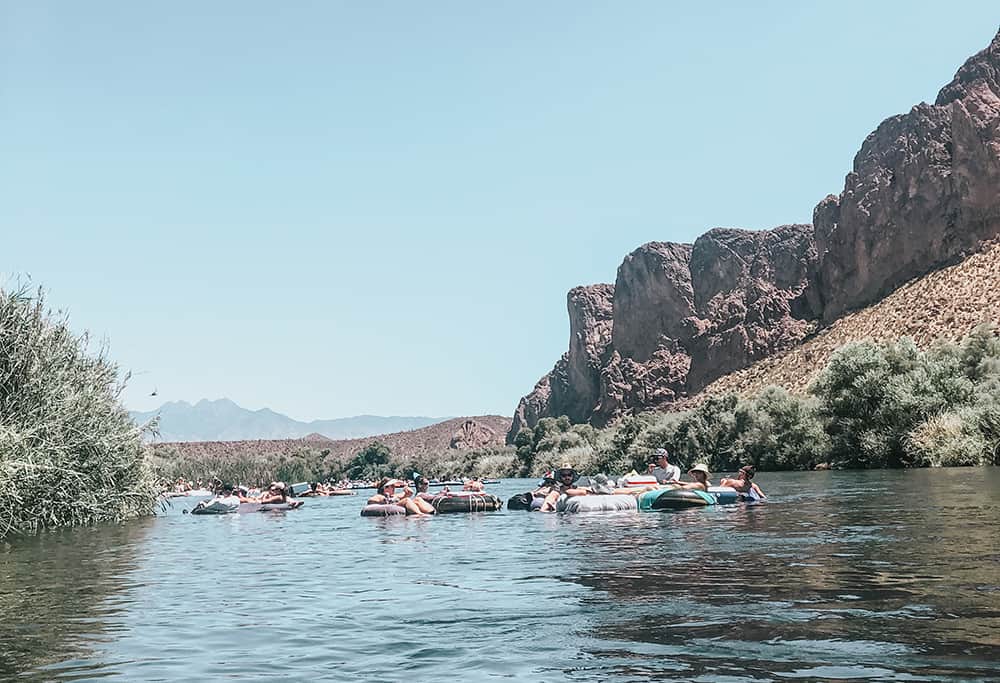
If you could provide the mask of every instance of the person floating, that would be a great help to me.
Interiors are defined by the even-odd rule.
[[[720,486],[728,486],[743,494],[748,498],[754,500],[760,500],[766,498],[766,496],[757,484],[751,481],[755,474],[755,468],[751,465],[745,465],[738,470],[737,478],[723,478],[720,482]]]
[[[384,477],[377,486],[377,493],[368,500],[368,505],[397,505],[406,509],[408,515],[423,516],[436,513],[433,506],[425,500],[413,496],[412,491],[401,481]],[[397,488],[402,488],[402,494],[397,496]]]
[[[661,447],[654,450],[652,456],[651,467],[648,473],[655,477],[660,484],[681,480],[681,469],[676,465],[670,463],[667,450]]]
[[[689,470],[688,473],[695,481],[687,483],[678,482],[674,483],[677,488],[702,491],[707,492],[710,485],[709,477],[710,473],[708,467],[704,464],[694,464]]]
[[[557,502],[562,495],[574,496],[591,494],[592,490],[584,487],[577,487],[575,484],[579,476],[573,466],[565,462],[560,468],[555,471],[556,485],[553,486],[551,492],[546,496],[544,501],[539,509],[540,512],[548,512],[555,511]]]

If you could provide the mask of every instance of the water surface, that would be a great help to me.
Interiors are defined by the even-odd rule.
[[[509,512],[398,519],[359,518],[362,497],[311,499],[301,511],[205,518],[182,514],[186,501],[156,518],[110,527],[53,532],[0,545],[0,678],[20,673],[19,680],[180,680],[204,677],[238,680],[434,680],[459,675],[471,680],[593,681],[936,680],[1000,680],[1000,468],[898,472],[762,473],[756,478],[772,499],[767,503],[678,512],[549,515]],[[494,490],[503,498],[530,487],[532,482],[508,480]]]

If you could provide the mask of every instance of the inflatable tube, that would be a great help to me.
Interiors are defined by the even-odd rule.
[[[635,496],[624,494],[618,495],[595,495],[573,496],[562,496],[557,503],[556,509],[560,512],[574,513],[593,512],[626,511],[634,511],[638,509],[637,501]]]
[[[227,505],[219,501],[202,501],[192,509],[190,514],[197,515],[212,515],[233,514],[239,512],[239,505]]]
[[[733,489],[728,487],[710,487],[707,493],[703,491],[679,488],[669,488],[650,491],[639,495],[639,508],[643,510],[672,510],[720,504],[731,504],[741,501],[741,495]]]
[[[355,491],[348,489],[335,489],[328,492],[327,496],[353,496],[357,495]]]
[[[733,488],[729,487],[714,486],[709,488],[709,494],[715,498],[716,504],[730,504],[750,499],[750,497],[741,494]]]
[[[369,504],[363,507],[360,514],[364,517],[376,517],[405,516],[407,511],[403,506],[388,504]]]
[[[508,499],[507,504],[507,510],[530,510],[534,499],[531,492],[517,494]]]
[[[253,503],[241,503],[238,512],[242,514],[261,512],[282,511],[286,511],[296,509],[303,505],[303,501],[295,501],[287,503],[271,503],[267,504]]]
[[[480,492],[465,492],[458,494],[447,494],[436,496],[430,501],[437,513],[460,513],[494,511],[500,510],[503,505],[502,500],[492,494]]]

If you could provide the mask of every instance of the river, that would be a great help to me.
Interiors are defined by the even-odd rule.
[[[465,680],[595,681],[932,680],[1000,680],[1000,468],[907,471],[762,473],[756,479],[771,499],[767,503],[672,512],[563,515],[513,512],[384,519],[359,518],[362,496],[312,499],[298,512],[196,518],[182,513],[192,502],[179,503],[160,516],[123,525],[51,532],[0,544],[0,676],[26,680],[321,680],[442,681],[457,676]],[[531,480],[506,480],[494,491],[503,498],[531,487]]]

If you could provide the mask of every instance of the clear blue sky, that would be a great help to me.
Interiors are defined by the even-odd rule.
[[[302,419],[366,413],[440,415],[508,413],[567,347],[566,291],[577,284],[613,281],[622,256],[647,240],[689,241],[713,226],[760,228],[810,220],[814,204],[839,190],[861,141],[882,119],[935,96],[966,57],[986,46],[998,28],[1000,8],[995,1],[957,2],[944,11],[940,2],[719,3],[617,2],[50,2],[0,2],[0,273],[25,274],[48,289],[51,305],[69,310],[72,327],[109,338],[112,357],[137,373],[125,397],[130,407],[146,410],[168,400],[226,396],[249,408],[269,407]]]

